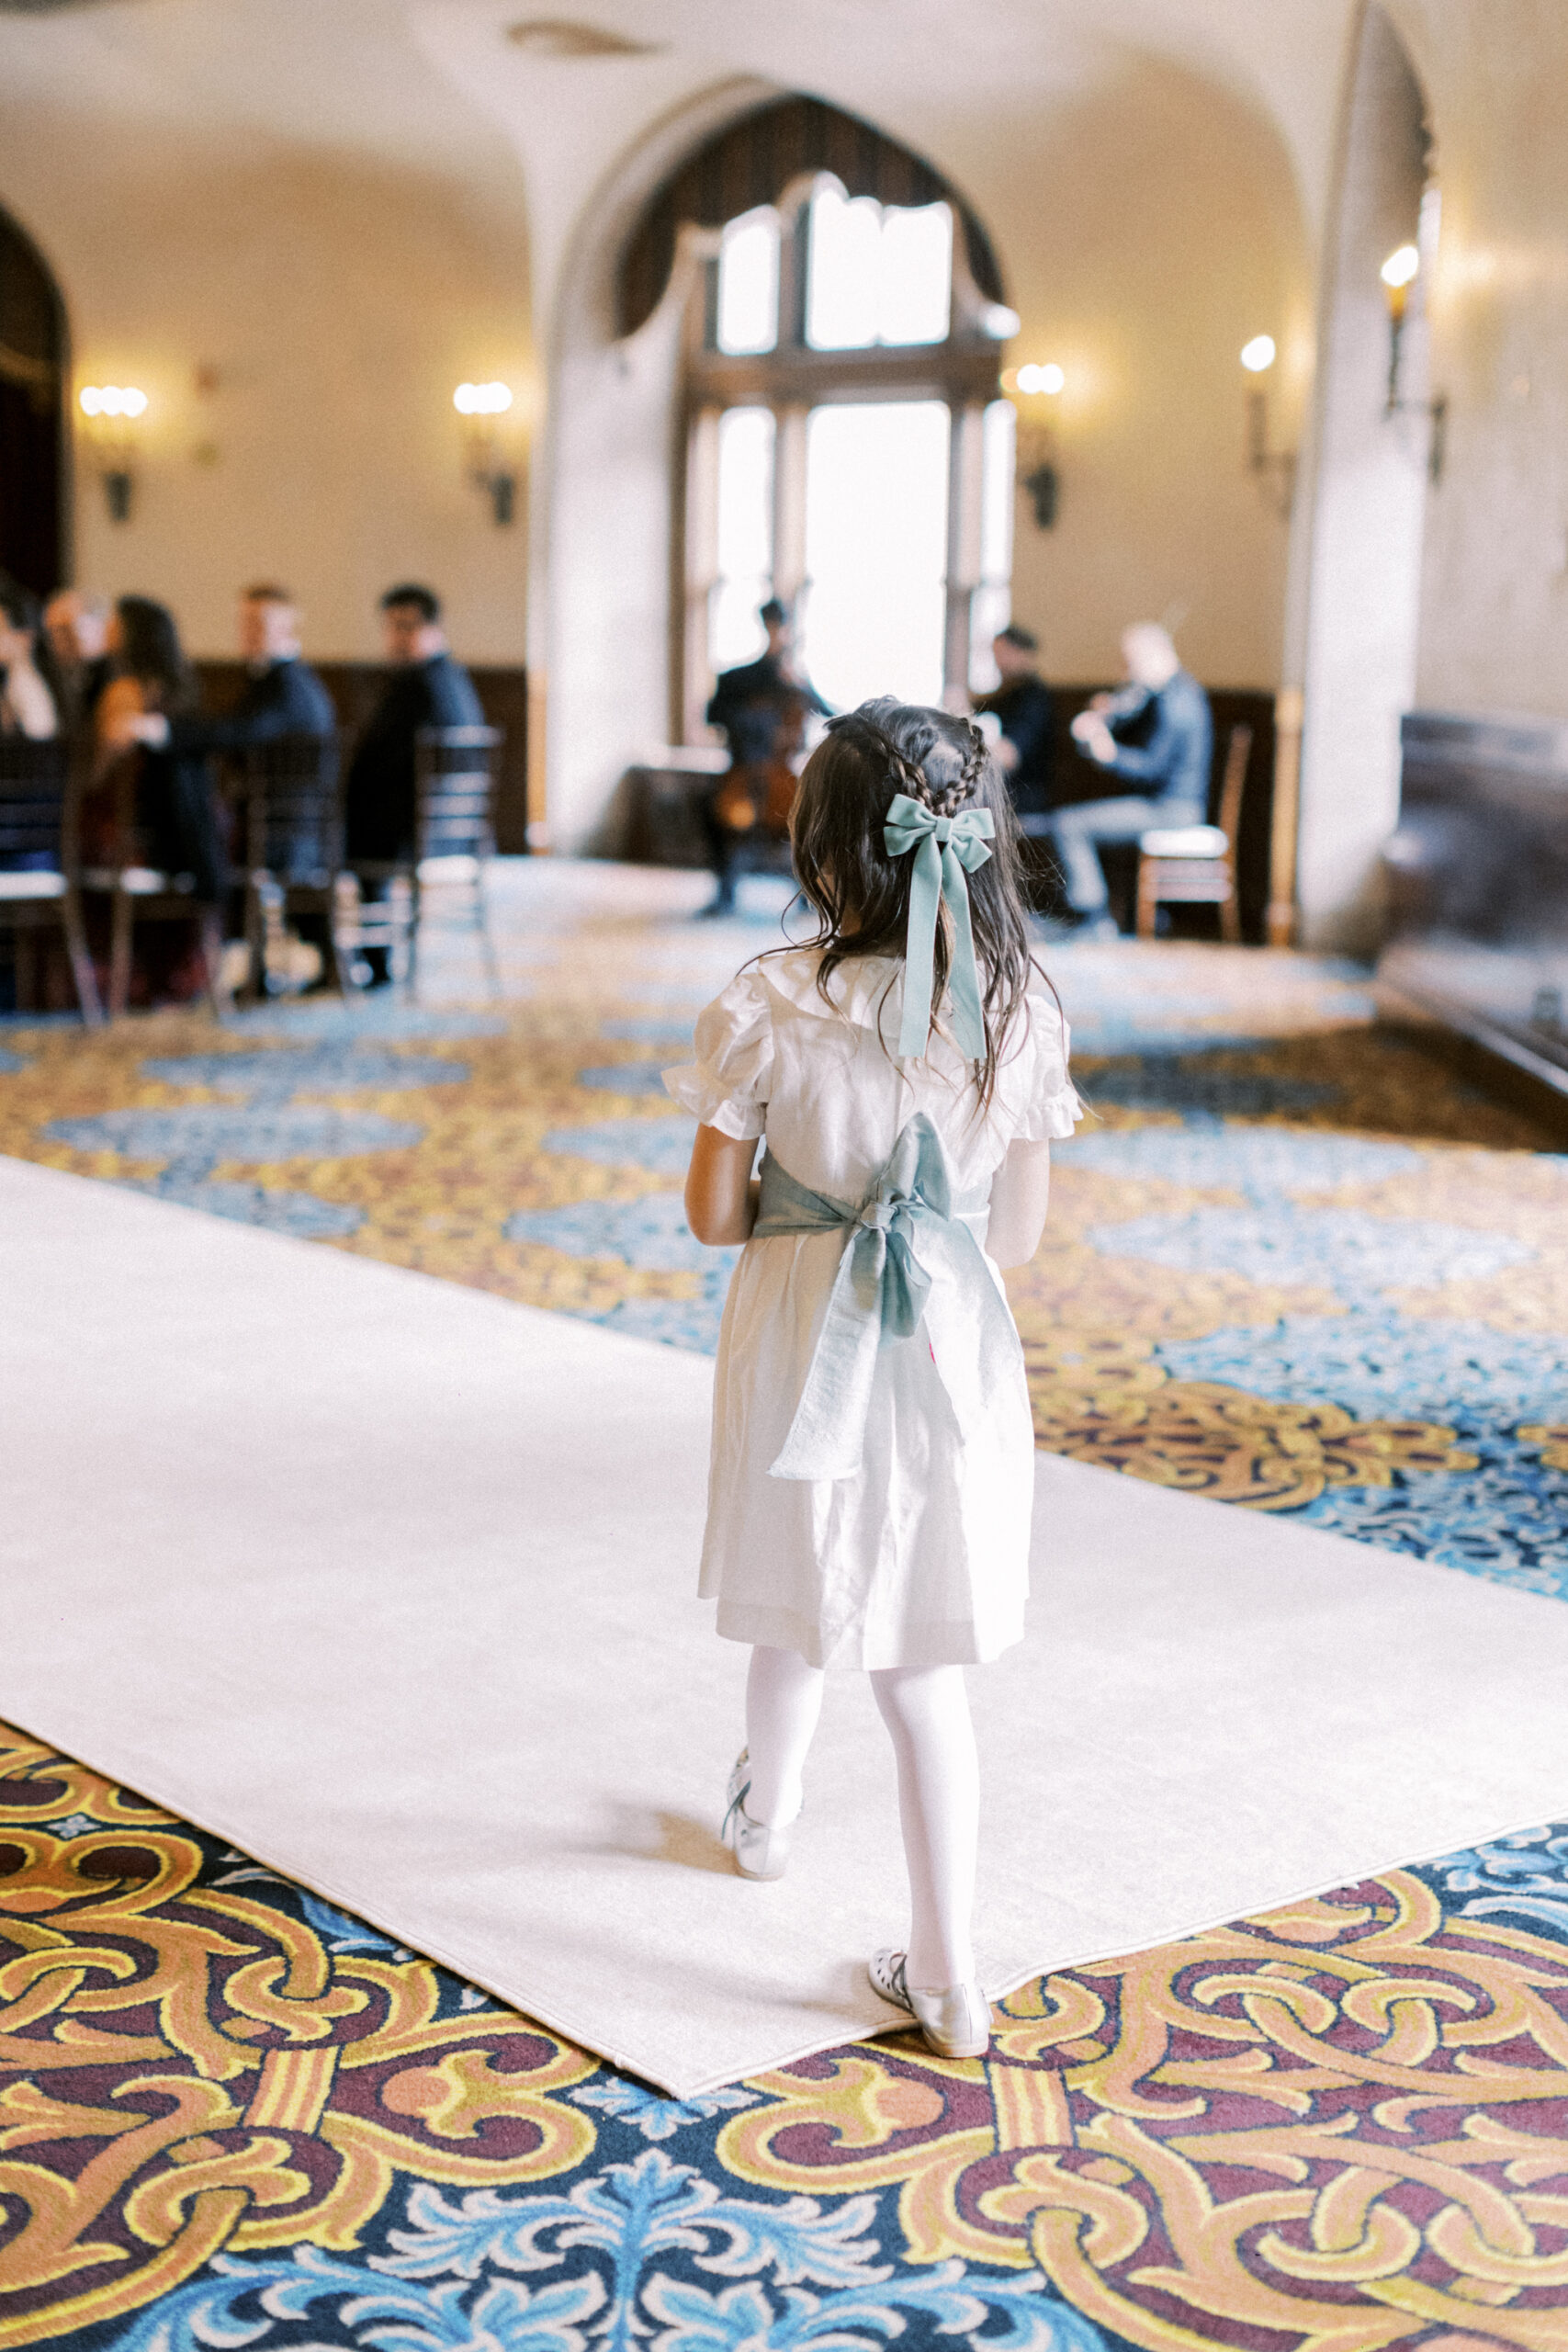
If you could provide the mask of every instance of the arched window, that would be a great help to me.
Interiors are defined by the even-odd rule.
[[[619,287],[623,333],[636,327],[661,298],[682,232],[698,259],[685,320],[678,574],[682,589],[677,718],[685,740],[696,740],[715,675],[761,650],[758,607],[771,594],[793,607],[803,664],[829,702],[845,707],[879,690],[930,703],[962,695],[1009,608],[1013,471],[1012,406],[998,396],[997,342],[1014,330],[986,234],[960,198],[929,166],[872,129],[814,100],[792,99],[761,110],[710,141],[653,199],[623,258]]]

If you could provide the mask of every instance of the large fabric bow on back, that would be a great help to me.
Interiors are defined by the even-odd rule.
[[[829,1481],[854,1475],[860,1469],[878,1354],[883,1348],[913,1336],[922,1324],[935,1269],[970,1291],[978,1320],[978,1408],[1021,1363],[1020,1340],[1002,1295],[964,1216],[984,1209],[990,1186],[955,1202],[940,1136],[923,1112],[908,1122],[863,1203],[852,1204],[813,1192],[790,1174],[771,1152],[762,1160],[757,1238],[852,1227],[853,1236],[840,1261],[825,1315],[784,1444],[770,1469],[772,1476]],[[961,1399],[952,1397],[963,1425]]]
[[[890,858],[914,852],[906,947],[903,1008],[898,1047],[900,1058],[917,1058],[926,1052],[930,1035],[936,929],[941,900],[946,899],[953,923],[953,949],[949,976],[954,1039],[968,1060],[981,1060],[986,1050],[983,1012],[973,940],[967,877],[993,854],[987,843],[996,831],[991,811],[980,807],[968,807],[953,817],[941,817],[909,795],[898,794],[892,799],[885,824],[885,846]]]

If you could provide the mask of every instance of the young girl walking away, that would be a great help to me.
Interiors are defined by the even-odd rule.
[[[1032,1258],[1045,1221],[1049,1137],[1068,1135],[1077,1114],[1058,1004],[1028,954],[1012,808],[978,731],[964,719],[883,698],[835,721],[804,770],[791,826],[796,872],[819,926],[811,944],[759,957],[699,1017],[694,1064],[665,1074],[670,1092],[700,1121],[684,1197],[693,1231],[705,1244],[745,1243],[722,1320],[702,1592],[717,1598],[719,1634],[751,1645],[744,1747],[730,1777],[726,1830],[742,1876],[771,1880],[784,1873],[828,1668],[867,1670],[895,1750],[912,1916],[907,1950],[875,1954],[870,1979],[948,2057],[983,2054],[990,2027],[970,1939],[979,1811],[976,1761],[962,1668],[989,1660],[1021,1637],[1032,1490],[1032,1432],[1020,1344],[997,1272]]]

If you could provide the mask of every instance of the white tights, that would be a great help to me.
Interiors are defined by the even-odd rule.
[[[972,1980],[975,1971],[971,1934],[978,1828],[977,1762],[963,1669],[951,1666],[928,1668],[889,1668],[871,1673],[874,1693],[895,1749],[902,1834],[911,1894],[906,1981],[915,1989],[935,1991]],[[759,1645],[752,1652],[747,1688],[747,1736],[752,1778],[745,1809],[752,1819],[773,1827],[792,1821],[802,1804],[802,1772],[821,1708],[825,1674],[791,1651]]]

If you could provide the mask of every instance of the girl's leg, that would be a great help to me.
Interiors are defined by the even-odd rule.
[[[744,1807],[750,1820],[771,1827],[781,1827],[795,1820],[803,1802],[802,1771],[819,1716],[826,1674],[792,1651],[766,1645],[753,1647],[748,1679],[746,1715],[750,1782]]]
[[[971,1936],[978,1834],[978,1781],[976,1754],[962,1668],[879,1669],[871,1674],[874,1693],[895,1747],[902,1831],[910,1888],[911,1923],[906,1963],[906,1983],[919,1991],[936,1991],[967,1983],[976,1975]]]

